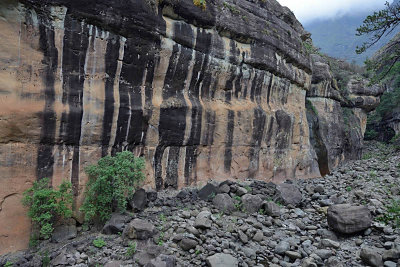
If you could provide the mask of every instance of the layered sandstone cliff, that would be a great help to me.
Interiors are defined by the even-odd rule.
[[[72,181],[77,205],[80,203],[86,180],[84,167],[97,161],[101,156],[127,149],[146,159],[146,184],[157,189],[203,184],[210,179],[259,179],[276,182],[288,179],[317,177],[328,172],[345,159],[345,153],[337,150],[345,145],[349,154],[362,138],[363,131],[357,130],[345,144],[339,140],[343,135],[329,136],[343,121],[341,100],[327,95],[333,78],[312,77],[312,68],[316,68],[303,44],[304,30],[291,12],[273,0],[207,1],[206,9],[194,5],[192,0],[132,1],[112,0],[9,0],[0,2],[0,200],[0,254],[26,247],[29,237],[30,223],[20,202],[23,191],[37,179],[49,176],[55,186],[65,179]],[[364,128],[364,106],[349,105],[355,113],[354,122],[359,130]],[[306,112],[306,95],[309,88],[308,98],[318,111],[315,122],[308,123]],[[318,152],[315,140],[325,146],[325,154]],[[310,140],[309,124],[318,126],[318,132],[312,127]]]
[[[307,93],[307,115],[310,131],[310,141],[316,154],[321,175],[327,174],[342,163],[348,160],[361,159],[364,135],[366,129],[367,119],[367,113],[377,107],[380,102],[380,97],[384,91],[383,86],[373,85],[369,85],[369,81],[364,78],[360,75],[349,69],[349,64],[323,55],[316,54],[312,54],[313,68],[312,83],[311,88]],[[341,70],[341,74],[345,78],[341,89],[339,88],[336,75],[332,69],[333,65]]]
[[[78,203],[84,189],[86,178],[83,168],[104,155],[127,149],[145,157],[147,165],[147,184],[158,189],[200,184],[210,180],[255,178],[276,181],[320,176],[311,152],[305,108],[305,95],[311,81],[311,62],[302,45],[302,28],[291,12],[274,1],[207,1],[206,9],[195,6],[191,0],[154,2],[141,0],[129,1],[74,1],[68,0],[18,1],[0,2],[0,58],[2,65],[0,72],[0,174],[0,253],[25,247],[28,240],[29,222],[20,203],[21,194],[36,179],[50,177],[55,186],[65,178],[72,182]]]

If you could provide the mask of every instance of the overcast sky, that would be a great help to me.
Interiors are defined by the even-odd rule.
[[[304,24],[313,20],[318,19],[331,18],[342,15],[349,12],[356,12],[369,11],[383,8],[385,3],[388,0],[333,0],[329,1],[323,0],[278,0],[280,4],[288,7],[294,12],[299,21]],[[389,0],[389,2],[393,2],[393,0]]]

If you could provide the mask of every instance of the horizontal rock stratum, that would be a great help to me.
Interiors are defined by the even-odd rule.
[[[274,0],[207,1],[206,9],[194,5],[192,0],[133,1],[111,0],[7,0],[0,4],[0,254],[25,248],[28,244],[30,223],[20,202],[23,193],[37,178],[50,177],[55,187],[64,179],[72,181],[77,206],[81,201],[86,179],[83,167],[95,162],[102,156],[124,150],[130,150],[146,159],[146,185],[158,189],[202,184],[211,179],[244,179],[249,178],[279,182],[288,179],[320,177],[321,162],[311,145],[305,103],[306,93],[311,87],[312,62],[301,38],[306,35],[301,25],[287,8],[282,7]],[[335,161],[334,167],[342,158]]]

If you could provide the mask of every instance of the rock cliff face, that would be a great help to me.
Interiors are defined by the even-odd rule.
[[[315,54],[311,55],[313,63],[313,72],[311,89],[307,93],[307,117],[309,122],[310,132],[310,140],[318,161],[321,175],[327,174],[340,164],[347,160],[351,160],[360,159],[362,151],[364,134],[366,129],[367,117],[367,113],[377,107],[380,102],[380,96],[384,91],[383,87],[375,85],[369,86],[369,81],[353,72],[346,69],[348,63],[338,61],[328,57]],[[344,72],[346,82],[340,90],[335,75],[330,68],[334,64]]]
[[[84,167],[97,161],[101,156],[127,149],[146,158],[147,185],[159,189],[204,184],[207,180],[240,179],[251,178],[277,182],[289,179],[316,177],[327,173],[345,159],[345,155],[359,157],[359,145],[354,153],[353,143],[359,144],[363,133],[365,102],[354,104],[354,122],[357,128],[345,143],[339,140],[346,133],[332,134],[344,120],[341,99],[329,95],[334,82],[328,72],[316,72],[328,76],[311,78],[313,64],[303,44],[304,30],[291,12],[273,0],[207,1],[206,8],[195,6],[192,0],[132,1],[112,0],[8,0],[0,2],[0,184],[0,253],[26,248],[30,223],[20,203],[22,193],[34,180],[49,176],[55,187],[64,179],[72,181],[78,207],[86,181]],[[312,119],[311,142],[304,98],[311,87],[308,98],[319,113],[307,116]]]
[[[36,179],[50,176],[55,187],[64,179],[71,180],[79,204],[86,180],[83,168],[104,155],[127,149],[146,158],[147,184],[158,189],[198,184],[210,180],[255,178],[279,182],[288,178],[305,178],[319,176],[318,167],[311,151],[305,108],[305,95],[311,81],[311,62],[300,40],[303,29],[291,12],[274,1],[208,1],[205,9],[195,6],[191,0],[154,2],[141,0],[125,1],[98,0],[94,1],[62,0],[18,1],[1,1],[0,8],[0,58],[2,65],[0,72],[0,170],[0,253],[24,248],[28,240],[29,222],[20,203],[21,194]]]

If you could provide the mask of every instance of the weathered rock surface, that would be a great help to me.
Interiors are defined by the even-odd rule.
[[[105,155],[127,149],[146,158],[147,185],[159,189],[171,187],[176,188],[207,181],[211,178],[226,179],[257,178],[267,180],[282,181],[288,178],[317,177],[319,172],[311,155],[305,109],[305,95],[311,83],[311,61],[302,44],[303,28],[290,11],[274,1],[207,2],[206,9],[194,5],[192,0],[176,1],[152,1],[137,0],[125,2],[104,0],[95,1],[65,0],[11,0],[1,2],[0,73],[0,155],[0,183],[11,185],[6,189],[0,188],[1,213],[0,218],[1,253],[25,247],[28,242],[29,222],[20,203],[21,193],[37,178],[50,177],[55,186],[65,179],[71,180],[79,207],[87,178],[84,173],[84,167]]]
[[[84,172],[85,166],[95,162],[102,156],[124,150],[130,150],[146,159],[146,186],[158,189],[175,188],[204,183],[213,178],[220,180],[250,178],[278,182],[290,179],[318,177],[329,172],[346,158],[360,157],[359,144],[362,138],[365,116],[363,112],[376,104],[354,91],[357,96],[349,102],[354,114],[349,122],[358,126],[346,136],[345,142],[335,143],[345,131],[340,130],[336,136],[331,136],[343,121],[339,101],[308,94],[319,113],[313,120],[307,119],[305,97],[311,86],[311,80],[330,81],[329,73],[323,73],[327,66],[319,65],[320,74],[317,79],[311,77],[313,66],[303,43],[307,35],[290,10],[279,5],[277,1],[208,1],[205,9],[194,5],[192,0],[173,1],[135,0],[130,1],[32,0],[9,0],[0,2],[0,102],[0,184],[9,186],[0,186],[0,253],[17,250],[28,246],[30,223],[20,202],[23,192],[36,179],[49,177],[55,187],[65,179],[72,181],[77,208],[81,203],[87,178]],[[79,212],[75,216],[82,222]]]
[[[363,145],[363,137],[366,129],[367,113],[377,107],[380,102],[380,96],[384,91],[384,86],[368,86],[369,81],[351,70],[347,69],[349,64],[326,56],[311,54],[313,72],[311,88],[307,93],[307,118],[309,125],[310,141],[314,151],[321,175],[325,175],[331,172],[335,168],[347,160],[351,160],[360,159]],[[337,79],[342,79],[343,88],[339,88]]]
[[[340,233],[346,234],[350,234],[359,232],[364,230],[371,226],[372,220],[370,212],[366,206],[354,206],[347,204],[340,204],[338,205],[333,205],[328,208],[327,218],[329,226],[334,230]]]

